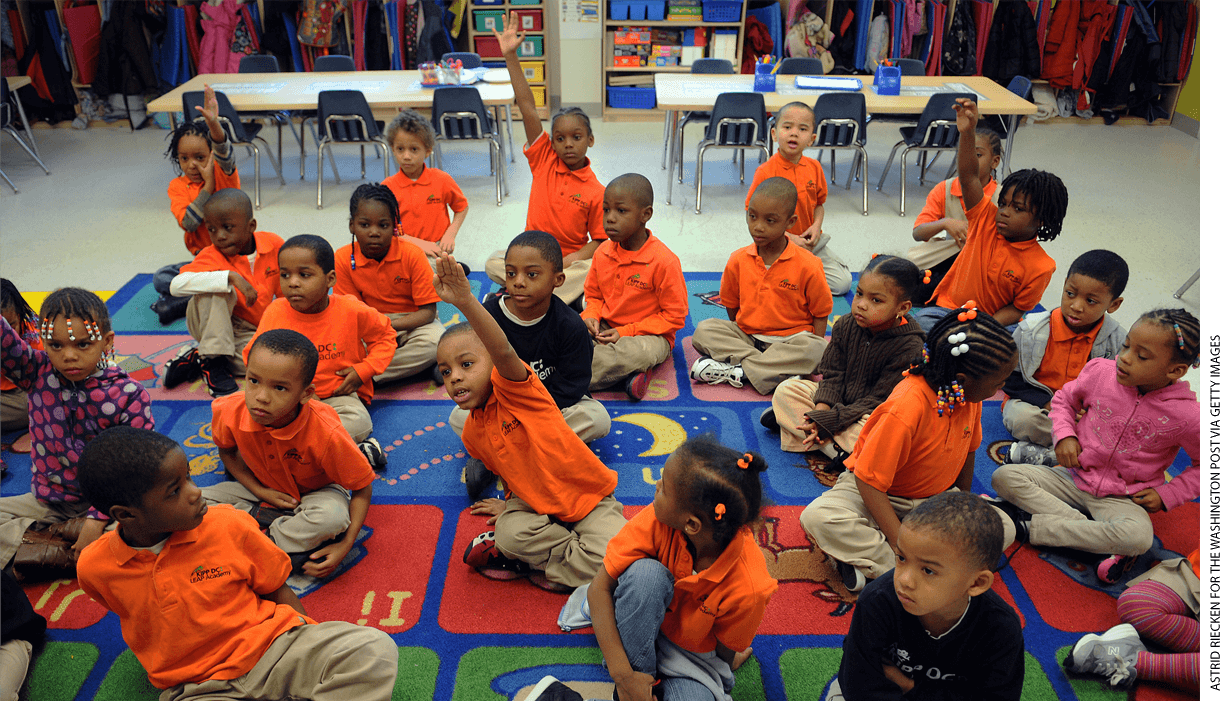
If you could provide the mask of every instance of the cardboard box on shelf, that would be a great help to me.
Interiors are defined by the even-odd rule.
[[[678,66],[681,58],[677,56],[654,56],[654,65],[661,67],[672,66]]]
[[[682,33],[678,30],[659,28],[652,28],[650,42],[654,44],[673,45],[682,45]]]
[[[636,55],[617,56],[614,57],[614,67],[640,67],[645,65],[644,61],[644,57]]]
[[[657,44],[651,46],[650,56],[677,57],[681,55],[683,46],[674,45],[655,45]]]
[[[625,44],[643,44],[651,42],[651,32],[647,29],[638,29],[628,28],[615,31],[614,36],[614,43],[618,45]]]
[[[681,45],[686,46],[703,47],[707,45],[707,29],[702,27],[684,29],[681,34]]]

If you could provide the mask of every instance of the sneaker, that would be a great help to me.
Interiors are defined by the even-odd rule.
[[[196,347],[186,345],[172,358],[164,366],[163,385],[165,389],[171,389],[184,383],[195,379],[201,375],[201,365],[199,353]]]
[[[1093,674],[1105,677],[1111,686],[1130,687],[1136,680],[1137,675],[1136,664],[1139,652],[1146,650],[1137,632],[1130,624],[1125,623],[1113,627],[1101,635],[1089,634],[1079,639],[1064,662],[1065,669],[1082,674]]]
[[[843,583],[851,593],[859,593],[866,585],[867,581],[865,576],[861,570],[850,564],[833,559],[838,573],[841,577]]]
[[[215,356],[207,358],[203,358],[200,364],[201,370],[211,395],[215,398],[228,395],[238,391],[239,387],[230,371],[230,358],[226,356]]]
[[[781,429],[775,414],[774,408],[770,406],[763,411],[759,418],[759,423],[766,429],[772,433],[780,433]]]
[[[485,306],[491,300],[497,299],[506,293],[506,287],[501,286],[495,291],[487,293],[483,298],[482,302]]]
[[[646,396],[650,381],[649,376],[647,372],[639,372],[627,378],[624,385],[624,390],[630,401],[640,401]]]
[[[374,470],[383,470],[387,465],[388,459],[377,439],[372,435],[357,445],[360,451],[368,461]]]
[[[990,497],[984,494],[982,497],[992,506],[1005,513],[1009,518],[1015,527],[1016,533],[1015,540],[1026,545],[1029,541],[1029,530],[1032,514],[1001,498]]]
[[[583,701],[583,696],[574,690],[560,682],[552,676],[547,675],[529,693],[523,701]]]
[[[1124,573],[1130,571],[1135,565],[1139,556],[1131,555],[1112,555],[1101,562],[1097,569],[1097,573],[1098,579],[1107,584],[1115,584],[1123,577]]]
[[[186,313],[191,297],[175,297],[170,295],[161,297],[154,303],[149,308],[157,314],[160,324],[165,326],[170,324],[177,320],[185,317]]]
[[[477,501],[483,492],[495,482],[496,478],[495,474],[488,470],[482,462],[474,458],[468,458],[464,470],[464,480],[468,496],[472,502]]]
[[[727,383],[734,387],[739,388],[743,387],[744,372],[740,366],[722,362],[709,357],[702,357],[693,363],[689,373],[690,379],[713,385]]]
[[[268,531],[273,522],[282,517],[293,517],[296,512],[292,509],[280,509],[263,503],[255,505],[249,509],[249,513],[257,521],[259,529],[263,531]]]
[[[1055,466],[1059,464],[1053,449],[1025,441],[1016,441],[1008,449],[1008,461],[1013,464],[1028,464],[1046,466]]]
[[[463,562],[474,569],[502,571],[511,574],[511,578],[525,576],[532,572],[527,563],[509,557],[500,552],[496,546],[494,531],[488,531],[474,538],[467,547],[463,555]]]

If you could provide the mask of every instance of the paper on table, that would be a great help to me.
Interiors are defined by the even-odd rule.
[[[795,82],[797,87],[803,89],[834,90],[859,91],[864,87],[861,80],[851,77],[831,77],[797,76]]]
[[[355,90],[377,92],[385,90],[389,86],[389,81],[319,81],[311,83],[304,88],[303,94],[316,94],[322,91],[331,90]]]
[[[279,82],[277,83],[215,83],[210,85],[214,90],[228,94],[270,94],[275,93],[286,87],[287,82]]]

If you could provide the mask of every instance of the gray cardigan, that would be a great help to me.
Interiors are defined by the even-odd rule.
[[[1022,319],[1013,334],[1019,353],[1019,365],[1005,385],[1005,394],[1040,407],[1050,401],[1053,394],[1052,390],[1034,378],[1042,362],[1049,342],[1052,310],[1028,314]],[[1103,316],[1102,324],[1095,338],[1090,358],[1114,358],[1126,337],[1126,331],[1108,314]]]

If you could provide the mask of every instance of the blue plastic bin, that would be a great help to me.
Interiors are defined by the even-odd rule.
[[[608,103],[611,108],[652,109],[656,106],[656,92],[654,87],[628,87],[608,86]]]
[[[629,4],[628,20],[632,21],[642,21],[646,20],[649,3],[643,0],[632,0]]]
[[[649,21],[661,21],[665,20],[666,12],[666,0],[648,0],[647,4],[646,19]]]
[[[704,22],[740,22],[743,0],[704,0],[702,7],[702,17]]]
[[[609,5],[610,11],[610,19],[615,20],[628,20],[631,6],[633,0],[611,0]]]

